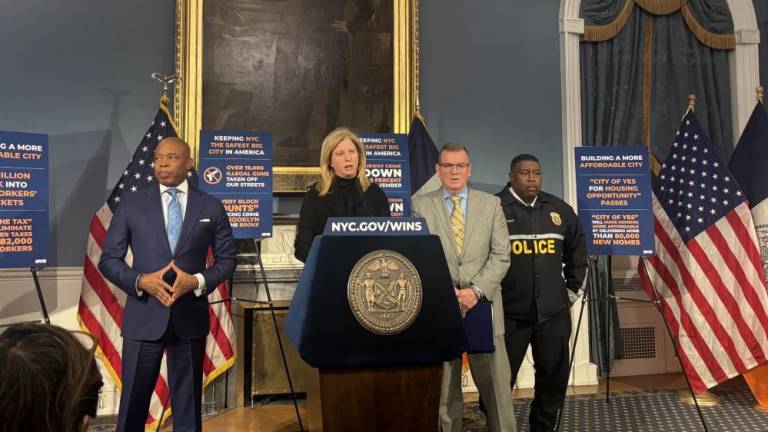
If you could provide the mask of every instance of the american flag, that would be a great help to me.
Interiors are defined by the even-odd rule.
[[[693,113],[690,109],[684,117],[653,191],[654,229],[657,255],[641,261],[639,266],[644,288],[649,296],[660,301],[664,317],[672,330],[684,369],[695,391],[701,392],[765,362],[768,354],[768,296],[763,276],[761,260],[748,203],[732,174],[719,158]]]
[[[134,193],[154,183],[154,151],[157,145],[164,137],[176,137],[176,131],[167,106],[167,97],[163,96],[156,116],[106,202],[92,217],[84,262],[84,273],[78,311],[78,319],[82,328],[98,337],[98,354],[104,367],[117,385],[121,386],[121,363],[122,339],[120,335],[126,294],[102,276],[97,267],[101,253],[101,248],[113,214],[124,195]],[[233,338],[234,330],[231,315],[231,307],[229,301],[209,305],[210,331],[207,339],[203,370],[205,386],[234,364]],[[151,402],[146,426],[147,430],[154,430],[168,398],[167,367],[164,358]],[[210,302],[228,298],[226,284],[220,284],[209,297]],[[196,185],[197,175],[193,170],[188,175],[191,184]],[[133,260],[130,249],[125,259],[129,266]]]

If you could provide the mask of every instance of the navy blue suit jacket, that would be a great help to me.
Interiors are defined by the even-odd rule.
[[[182,228],[176,251],[171,251],[167,238],[159,186],[155,185],[139,192],[126,194],[113,216],[102,250],[99,269],[105,277],[127,293],[122,330],[123,337],[136,340],[158,340],[164,335],[169,325],[173,325],[177,335],[182,338],[205,337],[209,330],[209,320],[207,295],[232,275],[236,264],[235,244],[231,227],[222,204],[219,200],[190,185]],[[205,279],[206,295],[198,297],[193,291],[181,297],[169,309],[147,293],[139,297],[134,286],[140,273],[152,273],[162,268],[172,261],[185,272],[192,274],[201,273]],[[214,263],[206,269],[205,263],[209,245],[213,250]],[[133,257],[132,266],[128,266],[124,260],[130,246]]]

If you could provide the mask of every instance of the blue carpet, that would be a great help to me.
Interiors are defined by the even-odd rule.
[[[705,431],[695,408],[679,402],[677,390],[619,392],[610,394],[610,403],[606,405],[605,394],[599,394],[579,396],[569,396],[566,400],[561,431],[590,432],[594,431],[639,432],[672,432]],[[759,412],[753,409],[755,400],[747,388],[735,391],[716,391],[721,400],[721,404],[714,407],[701,407],[709,432],[768,432],[768,413]],[[485,420],[476,403],[467,403],[464,410],[464,432],[485,431]],[[519,399],[514,401],[518,432],[529,432],[527,421],[532,399]]]

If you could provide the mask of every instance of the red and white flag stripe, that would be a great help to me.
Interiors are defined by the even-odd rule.
[[[648,296],[660,300],[664,315],[676,339],[683,365],[695,391],[700,392],[765,362],[768,357],[768,300],[758,246],[752,225],[752,218],[746,202],[736,207],[686,244],[654,194],[653,206],[657,255],[641,261],[641,276]]]

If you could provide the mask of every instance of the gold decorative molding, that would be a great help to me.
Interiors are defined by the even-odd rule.
[[[189,143],[193,154],[197,160],[199,141],[199,133],[202,123],[202,68],[203,0],[176,0],[175,50],[176,49],[175,73],[182,78],[175,82],[174,95],[174,117],[180,136]]]
[[[419,96],[420,84],[420,48],[419,41],[420,29],[419,0],[413,0],[412,7],[412,34],[413,40],[411,44],[413,50],[412,54],[413,58],[413,73],[412,77],[413,83],[413,91],[414,113],[419,113],[420,109],[420,100]]]
[[[394,46],[394,87],[394,117],[393,128],[395,133],[407,133],[414,113],[416,109],[418,69],[418,48],[416,15],[417,11],[417,0],[393,0],[394,14],[393,32]]]
[[[174,86],[174,118],[179,128],[179,135],[188,142],[194,154],[197,155],[199,132],[202,126],[203,102],[202,97],[203,33],[204,29],[203,0],[176,0],[175,49],[176,47],[175,71],[181,78]],[[416,109],[416,101],[418,97],[418,25],[416,19],[418,11],[418,0],[392,0],[394,12],[393,29],[393,132],[407,134],[412,116]],[[316,167],[275,167],[275,181],[280,173],[299,174],[312,177],[318,171]]]

